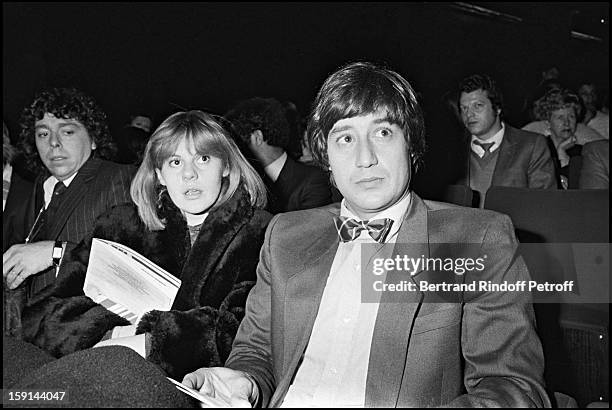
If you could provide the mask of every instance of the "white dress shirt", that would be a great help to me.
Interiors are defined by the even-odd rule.
[[[47,178],[43,184],[44,198],[44,204],[46,210],[51,200],[56,183],[60,181],[53,175]],[[78,172],[69,177],[62,182],[67,188],[76,176]]]
[[[471,150],[481,158],[484,156],[485,150],[479,145],[474,143],[477,139],[481,143],[494,143],[489,150],[491,153],[498,149],[503,139],[505,128],[502,122],[501,128],[494,136],[489,139],[485,141],[480,140],[480,139],[473,135],[471,137]]]
[[[310,338],[302,363],[281,407],[363,407],[365,402],[365,392],[371,344],[379,303],[361,303],[361,244],[375,242],[364,229],[356,240],[339,244],[322,297]],[[395,243],[402,221],[412,199],[409,191],[403,198],[390,208],[378,214],[370,219],[389,218],[394,221],[384,243]],[[340,215],[358,219],[347,207],[344,199],[341,205]]]
[[[287,154],[285,151],[281,156],[265,167],[264,166],[264,171],[269,178],[274,182],[277,180],[287,159]]]

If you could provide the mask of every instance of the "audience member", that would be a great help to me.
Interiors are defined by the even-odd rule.
[[[138,114],[140,115],[134,115],[130,116],[130,126],[142,129],[148,134],[150,134],[152,127],[152,118],[148,115]]]
[[[30,106],[25,108],[21,122],[20,143],[28,162],[45,164],[37,167],[44,170],[35,181],[34,192],[24,206],[26,210],[26,231],[30,231],[23,244],[15,244],[3,254],[3,276],[7,287],[15,289],[28,279],[20,288],[19,295],[23,296],[26,289],[30,299],[55,281],[63,255],[92,232],[96,217],[114,205],[130,201],[129,186],[134,171],[132,167],[123,166],[98,158],[113,151],[105,115],[92,98],[75,89],[55,88],[38,94]]]
[[[26,235],[25,226],[25,220],[26,208],[24,205],[32,193],[33,183],[20,176],[16,169],[11,166],[17,152],[16,148],[11,145],[8,128],[3,121],[3,235],[3,254],[12,245],[23,242]],[[3,329],[5,333],[10,333],[12,328],[19,328],[19,321],[15,322],[15,318],[20,315],[20,311],[22,307],[20,301],[13,298],[10,291],[3,285]]]
[[[503,186],[548,189],[557,187],[553,163],[544,137],[539,135],[517,129],[502,121],[503,109],[503,100],[501,92],[493,79],[484,75],[472,75],[462,80],[459,86],[459,107],[464,125],[471,134],[469,148],[470,154],[466,162],[465,171],[460,182],[468,185],[480,194],[480,208],[484,205],[486,191],[492,186]]]
[[[598,93],[594,84],[589,82],[579,85],[578,94],[581,99],[585,109],[584,117],[581,122],[595,130],[606,139],[609,139],[609,116],[601,111],[599,109]]]
[[[422,159],[424,147],[424,121],[414,90],[398,73],[366,63],[353,63],[331,74],[318,93],[308,129],[310,147],[317,161],[330,170],[345,200],[338,205],[278,215],[271,223],[261,252],[257,282],[247,301],[246,313],[225,367],[203,368],[184,377],[183,383],[234,405],[321,407],[532,406],[551,405],[542,385],[543,361],[541,346],[535,331],[532,306],[512,291],[502,297],[485,292],[476,293],[468,303],[423,303],[423,293],[416,291],[385,293],[377,303],[361,303],[361,243],[380,249],[381,244],[479,243],[489,259],[482,277],[494,281],[528,279],[528,273],[521,257],[514,254],[517,244],[509,217],[491,212],[421,200],[409,187],[411,176]],[[411,275],[391,270],[383,280],[389,283],[406,279]],[[386,303],[387,296],[397,303]]]
[[[125,126],[120,131],[116,138],[118,148],[118,152],[116,162],[123,164],[131,164],[139,166],[143,158],[145,148],[149,138],[149,134],[144,129],[132,126]]]
[[[12,162],[16,155],[17,151],[10,141],[8,128],[3,121],[3,254],[12,244],[23,242],[27,233],[25,231],[25,213],[26,209],[24,205],[32,193],[33,184],[19,175],[12,166]]]
[[[600,140],[585,144],[582,149],[582,165],[580,173],[579,184],[579,189],[609,189],[609,140]]]
[[[570,157],[580,155],[582,147],[578,142],[575,134],[577,126],[577,119],[579,115],[581,106],[579,98],[569,90],[552,90],[536,102],[536,108],[542,117],[546,119],[548,130],[547,142],[553,159],[556,174],[557,174],[561,184],[564,189],[568,189],[569,165]]]
[[[300,163],[289,156],[287,150],[290,144],[289,126],[284,109],[281,103],[272,98],[262,98],[256,97],[241,102],[229,111],[225,117],[232,125],[236,134],[242,142],[254,156],[257,163],[256,169],[263,169],[264,180],[267,184],[271,192],[270,205],[269,210],[274,213],[292,211],[317,207],[332,203],[329,178],[321,169]]]
[[[131,185],[132,204],[118,205],[98,218],[92,234],[67,256],[55,287],[24,310],[22,319],[24,340],[31,342],[57,357],[90,347],[104,339],[99,345],[123,345],[133,348],[154,363],[158,364],[169,376],[180,379],[188,372],[203,366],[219,366],[225,362],[238,326],[243,316],[246,297],[255,282],[255,272],[266,227],[271,215],[259,209],[265,206],[265,188],[262,181],[240,152],[225,130],[212,116],[201,111],[174,113],[160,125],[147,145],[144,159]],[[146,314],[137,325],[132,325],[82,293],[93,237],[114,241],[130,247],[182,280],[172,310],[165,312],[155,310]]]

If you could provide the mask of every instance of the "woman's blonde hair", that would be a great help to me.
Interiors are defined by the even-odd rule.
[[[165,222],[158,214],[160,197],[164,187],[159,183],[155,169],[161,169],[164,162],[175,153],[180,142],[184,140],[188,143],[192,143],[197,153],[214,156],[222,160],[223,166],[229,168],[229,175],[224,178],[221,194],[211,209],[218,207],[231,198],[240,185],[243,185],[249,196],[250,202],[253,207],[262,208],[266,206],[266,188],[260,177],[239,150],[226,129],[210,114],[197,110],[178,112],[165,119],[153,133],[150,138],[145,149],[143,160],[131,184],[131,196],[138,209],[139,215],[149,230],[164,230]]]

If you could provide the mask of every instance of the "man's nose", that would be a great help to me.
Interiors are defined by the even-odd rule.
[[[55,148],[61,146],[61,142],[59,138],[59,134],[55,132],[51,131],[50,133],[49,140],[49,144],[50,146]]]
[[[359,167],[369,167],[377,164],[377,157],[374,149],[370,141],[366,140],[367,141],[360,142],[357,147],[357,152],[356,165]]]

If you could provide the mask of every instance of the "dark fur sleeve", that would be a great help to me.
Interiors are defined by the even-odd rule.
[[[31,306],[23,312],[23,339],[40,347],[56,357],[60,357],[73,352],[91,347],[101,340],[104,334],[113,327],[129,325],[129,322],[92,301],[89,297],[83,295],[64,298],[52,296]]]
[[[174,310],[166,312],[153,310],[143,317],[138,325],[137,334],[148,332],[151,336],[150,349],[147,353],[147,359],[161,367],[170,377],[180,380],[188,373],[202,367],[222,366],[228,356],[239,325],[244,315],[244,310],[247,296],[254,283],[250,281],[236,284],[232,290],[227,296],[218,310],[207,306],[193,309],[183,312]]]

